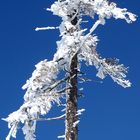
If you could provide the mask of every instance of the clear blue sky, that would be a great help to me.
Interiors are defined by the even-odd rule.
[[[128,77],[133,83],[132,87],[125,89],[119,86],[108,77],[105,79],[103,85],[95,82],[85,83],[84,85],[85,98],[80,99],[79,104],[79,108],[85,108],[86,112],[82,115],[79,130],[79,140],[83,140],[87,139],[92,140],[140,140],[140,20],[139,19],[134,23],[129,25],[123,21],[108,20],[105,26],[99,28],[96,32],[100,40],[98,47],[100,54],[105,57],[116,57],[120,59],[120,62],[130,67],[129,70]],[[24,91],[22,91],[21,86],[25,83],[26,79],[30,77],[36,63],[44,59],[51,59],[56,50],[56,46],[55,42],[59,39],[58,37],[59,31],[45,31],[35,32],[34,29],[39,26],[45,26],[58,25],[60,22],[59,18],[44,10],[44,8],[49,7],[53,1],[45,0],[4,0],[0,0],[0,74],[0,118],[6,117],[11,112],[16,110],[23,102]],[[64,121],[53,121],[51,122],[39,122],[37,126],[37,140],[56,140],[58,135],[64,135]],[[115,0],[119,5],[121,7],[126,7],[131,11],[140,16],[140,0]],[[4,140],[8,132],[7,123],[0,120],[0,140]],[[87,72],[87,76],[93,79],[98,80],[95,75],[96,71],[94,67],[90,67],[86,68],[84,65],[84,72]],[[61,113],[55,108],[50,112],[50,116],[54,116]],[[17,133],[17,140],[24,140],[21,130]]]

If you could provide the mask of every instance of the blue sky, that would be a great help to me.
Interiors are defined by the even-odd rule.
[[[114,57],[119,58],[121,63],[123,63],[127,66],[129,66],[129,70],[128,77],[133,84],[131,88],[124,89],[115,83],[108,77],[104,80],[103,85],[95,82],[85,83],[84,88],[85,98],[79,99],[79,108],[85,108],[86,112],[81,116],[81,120],[79,128],[79,140],[83,140],[87,139],[94,140],[140,140],[140,72],[140,67],[140,22],[139,18],[134,24],[128,24],[123,21],[108,20],[105,26],[100,27],[96,31],[96,33],[99,37],[100,41],[98,46],[98,50],[103,57]],[[20,88],[30,76],[34,69],[34,65],[40,61],[47,58],[47,59],[51,60],[56,50],[56,42],[59,38],[59,31],[44,31],[36,32],[34,31],[35,27],[59,25],[60,19],[43,9],[50,6],[53,1],[41,0],[42,1],[36,0],[0,0],[0,65],[1,63],[0,72],[0,118],[6,117],[10,113],[18,109],[23,102],[24,91]],[[37,140],[56,140],[58,135],[64,135],[64,121],[52,121],[50,122],[39,122],[37,126]],[[115,0],[120,7],[126,7],[135,14],[140,15],[140,0]],[[4,140],[8,132],[7,125],[5,122],[0,120],[0,139]],[[95,67],[85,67],[83,64],[83,69],[91,79],[100,80],[95,76],[96,72]],[[55,116],[56,114],[60,115],[60,109],[52,108],[54,109],[50,112],[50,116]],[[24,140],[21,130],[20,129],[17,135],[17,140]]]

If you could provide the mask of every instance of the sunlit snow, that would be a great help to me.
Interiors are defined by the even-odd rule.
[[[53,104],[53,103],[60,104],[61,100],[65,95],[67,88],[66,84],[63,84],[67,81],[68,77],[60,80],[58,74],[62,71],[69,71],[69,67],[72,59],[76,52],[78,55],[78,59],[79,63],[84,61],[90,65],[94,65],[97,70],[97,77],[104,79],[108,74],[113,80],[113,81],[124,87],[130,87],[131,83],[126,79],[127,68],[125,68],[123,64],[118,64],[117,60],[103,58],[97,53],[96,48],[99,41],[97,36],[94,35],[94,31],[99,27],[105,24],[106,20],[111,18],[120,19],[126,20],[127,23],[130,23],[136,20],[136,15],[128,12],[126,8],[119,8],[114,2],[110,2],[107,0],[93,0],[95,1],[87,0],[58,0],[53,3],[49,10],[54,14],[62,18],[60,26],[56,28],[59,29],[61,38],[57,43],[57,51],[54,55],[54,57],[51,61],[45,60],[42,61],[37,64],[35,69],[32,74],[32,75],[22,87],[26,92],[24,96],[24,103],[18,110],[11,114],[4,120],[8,122],[8,124],[10,131],[6,139],[6,140],[10,140],[10,137],[16,137],[17,129],[21,122],[24,125],[22,129],[25,136],[25,140],[35,140],[36,138],[35,134],[36,124],[40,117],[47,114],[50,110]],[[93,20],[96,15],[98,18],[93,25],[91,29],[81,29],[81,25],[85,23],[83,19],[84,16],[90,16]],[[42,30],[55,29],[56,27],[43,27],[41,28],[37,27],[36,31]],[[78,21],[76,25],[72,24],[72,20],[77,17]],[[81,115],[84,109],[77,111],[77,115]],[[80,121],[76,121],[73,125],[75,127]],[[57,138],[63,138],[66,136],[60,136]]]

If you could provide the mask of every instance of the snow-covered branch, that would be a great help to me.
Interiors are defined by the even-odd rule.
[[[96,28],[98,28],[100,24],[104,25],[107,19],[113,18],[126,20],[127,23],[131,23],[136,20],[136,15],[128,12],[126,8],[119,8],[114,2],[110,2],[107,0],[56,0],[51,6],[49,10],[55,15],[61,17],[62,21],[59,27],[38,27],[34,30],[38,31],[41,30],[56,29],[60,29],[60,35],[61,39],[57,43],[57,51],[51,61],[46,60],[46,59],[40,62],[35,66],[36,68],[33,72],[31,78],[28,79],[21,89],[26,90],[24,97],[24,102],[18,110],[12,113],[5,119],[8,123],[10,130],[6,140],[10,140],[10,137],[16,137],[16,133],[19,126],[21,122],[24,125],[22,129],[25,136],[25,140],[35,140],[36,121],[47,120],[53,120],[62,119],[66,116],[61,116],[53,118],[43,119],[39,116],[47,115],[51,108],[54,103],[61,105],[61,99],[66,92],[70,87],[68,87],[69,81],[76,76],[78,77],[78,73],[80,72],[80,64],[83,60],[90,65],[96,66],[97,72],[97,76],[103,80],[108,74],[115,82],[124,87],[130,87],[131,83],[126,79],[127,68],[125,68],[123,64],[118,64],[118,60],[109,59],[103,58],[97,53],[96,48],[99,40],[97,36],[93,35]],[[72,77],[66,76],[59,80],[59,74],[65,71],[66,75],[70,74],[70,66],[72,59],[76,54],[78,58],[78,65],[77,74]],[[85,23],[83,17],[88,15],[94,19],[96,15],[98,19],[89,30],[87,29],[81,29],[83,23]],[[77,112],[77,115],[81,115],[84,110],[82,109]],[[75,121],[73,125],[74,127],[78,125],[79,121]],[[85,78],[79,77],[83,81],[88,81]]]
[[[59,28],[57,27],[53,27],[47,26],[49,27],[38,27],[34,30],[36,31],[49,30],[54,30]]]
[[[58,120],[64,120],[65,118],[65,114],[62,115],[57,117],[49,118],[38,118],[37,121],[45,121]]]

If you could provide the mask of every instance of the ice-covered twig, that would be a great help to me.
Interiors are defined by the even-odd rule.
[[[78,77],[81,81],[86,82],[88,82],[93,81],[91,79],[83,77]]]
[[[64,120],[65,118],[65,114],[62,115],[57,117],[49,118],[41,118],[35,119],[38,121],[45,121],[58,120]]]
[[[19,122],[15,122],[15,123],[11,128],[8,135],[7,134],[6,140],[10,140],[11,136],[12,137],[16,138],[16,134],[18,123]],[[4,119],[3,118],[3,120],[4,120]]]
[[[83,112],[85,112],[85,109],[80,109],[79,111],[78,109],[76,116],[82,115]]]
[[[69,78],[70,77],[66,77],[58,81],[46,89],[44,90],[49,90],[50,91],[57,87],[58,86],[62,83],[66,82]]]
[[[83,38],[85,38],[84,41],[91,35],[100,24],[103,24],[104,19],[100,19],[96,21],[91,28],[89,33]]]
[[[89,37],[101,23],[102,25],[104,21],[104,19],[100,19],[96,21],[91,28],[88,34],[85,35],[81,42],[79,47],[75,53],[76,54],[80,52],[78,51],[80,51],[82,46],[83,46],[85,42]]]
[[[59,27],[53,27],[47,26],[49,27],[38,27],[34,30],[36,31],[47,30],[52,30],[59,29]]]
[[[73,127],[75,127],[79,124],[80,120],[77,121],[73,123]]]
[[[61,135],[63,136],[59,136],[56,138],[60,139],[64,139],[65,137],[65,135]]]

